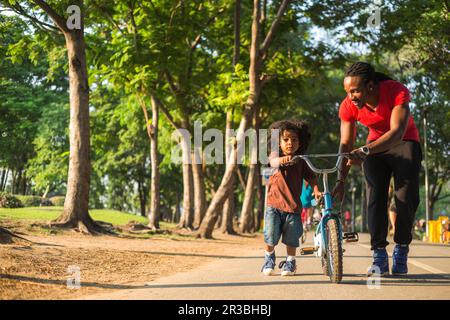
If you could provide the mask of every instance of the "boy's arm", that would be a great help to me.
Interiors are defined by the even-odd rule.
[[[286,156],[278,157],[278,153],[274,152],[269,155],[269,159],[270,167],[276,168],[290,161],[292,157],[293,156]]]

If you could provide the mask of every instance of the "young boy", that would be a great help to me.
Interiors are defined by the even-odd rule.
[[[281,238],[287,249],[287,260],[281,262],[279,268],[283,268],[281,275],[286,276],[295,275],[296,269],[295,255],[303,229],[301,219],[302,206],[300,200],[303,178],[307,181],[313,189],[314,195],[317,201],[321,196],[317,183],[316,177],[304,160],[291,161],[294,155],[305,154],[310,138],[307,124],[301,121],[283,120],[272,124],[269,129],[272,136],[278,129],[280,139],[278,156],[275,151],[269,155],[270,166],[278,169],[269,179],[267,186],[267,209],[264,220],[265,260],[262,269],[264,276],[273,274],[275,266],[275,247]]]

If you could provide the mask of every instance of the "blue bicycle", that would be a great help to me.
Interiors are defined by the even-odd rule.
[[[332,283],[341,283],[343,272],[343,252],[342,243],[345,239],[348,242],[355,242],[359,240],[358,234],[354,232],[343,233],[343,231],[340,214],[333,209],[333,199],[328,186],[328,174],[333,173],[337,171],[344,157],[349,155],[345,153],[339,154],[297,155],[290,160],[292,162],[299,158],[304,160],[315,173],[323,175],[323,182],[324,192],[319,204],[322,215],[320,222],[318,222],[314,237],[314,247],[300,249],[302,255],[310,254],[314,254],[321,259],[322,270],[325,275],[329,277]],[[317,169],[309,160],[313,157],[338,157],[336,164],[333,168],[327,169]]]

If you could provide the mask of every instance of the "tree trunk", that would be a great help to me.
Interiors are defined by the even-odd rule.
[[[98,231],[103,231],[101,227],[93,221],[89,214],[88,208],[89,198],[90,176],[91,167],[90,160],[90,138],[89,115],[89,91],[87,69],[86,65],[85,44],[83,30],[75,30],[65,33],[69,65],[70,97],[70,153],[67,188],[63,213],[56,220],[60,227],[76,228],[85,233],[94,233]]]
[[[175,210],[174,217],[172,222],[174,223],[178,223],[180,218],[180,205],[181,203],[180,191],[177,187],[177,201]]]
[[[1,170],[0,181],[0,191],[3,191],[3,183],[5,176],[5,170],[3,169]]]
[[[206,199],[205,186],[204,175],[202,169],[202,164],[194,160],[200,160],[200,150],[195,150],[192,156],[193,181],[194,185],[194,228],[198,228],[202,222],[206,209]]]
[[[254,4],[252,30],[252,37],[250,55],[249,82],[250,86],[249,91],[249,96],[243,111],[243,115],[237,133],[236,141],[238,145],[242,145],[244,138],[244,134],[251,122],[252,116],[260,95],[261,81],[259,77],[261,62],[259,48],[259,40],[260,0],[254,0]],[[230,183],[236,167],[237,161],[237,152],[236,147],[232,147],[231,153],[228,166],[227,165],[223,179],[211,202],[198,233],[198,237],[205,238],[212,238],[212,234],[215,223],[225,201],[232,190],[233,185]]]
[[[247,182],[243,204],[241,213],[240,224],[240,231],[243,233],[249,233],[253,232],[254,228],[254,207],[255,189],[255,185],[257,181],[257,164],[251,164],[250,166],[249,177]]]
[[[8,173],[8,169],[4,170],[2,170],[2,173],[0,181],[0,191],[4,191],[6,183]]]
[[[11,194],[15,194],[15,187],[16,183],[17,173],[15,170],[12,170],[12,174],[11,187]]]
[[[232,191],[229,194],[225,202],[223,207],[221,229],[222,233],[232,234],[236,233],[233,227],[233,218],[235,210],[235,202],[234,191],[236,178],[236,174],[234,173],[229,183],[230,183]],[[226,163],[228,166],[229,158],[231,149],[233,146],[228,130],[232,128],[232,122],[233,112],[228,110],[227,115],[226,124],[225,145]]]
[[[265,200],[264,194],[264,190],[262,184],[262,178],[260,172],[261,167],[258,163],[257,168],[257,183],[256,181],[257,187],[257,192],[256,194],[258,202],[255,223],[255,231],[257,231],[261,229],[261,223],[264,216]]]
[[[152,172],[151,177],[150,206],[149,227],[155,230],[160,228],[159,224],[160,214],[160,174],[159,170],[158,149],[158,132],[159,110],[158,105],[153,95],[151,95],[152,117],[152,125],[151,129],[149,133],[151,148],[151,168]]]
[[[194,189],[193,182],[192,165],[187,163],[182,163],[183,173],[183,212],[178,225],[178,228],[186,228],[192,230],[193,228],[193,187]],[[187,151],[182,152],[189,152],[189,150],[185,150]]]
[[[26,195],[27,191],[27,182],[26,171],[23,171],[22,180],[22,182],[21,191],[23,195]]]
[[[140,206],[140,210],[141,216],[145,217],[146,215],[146,201],[145,194],[144,185],[142,181],[138,181],[138,189]]]
[[[239,60],[240,54],[240,31],[241,11],[241,0],[236,0],[234,16],[234,38],[233,59],[233,67],[235,67]]]
[[[22,169],[18,169],[17,174],[17,178],[15,180],[14,190],[13,194],[20,194],[20,188],[22,181]]]
[[[245,190],[243,205],[241,213],[240,230],[243,233],[252,233],[255,227],[254,222],[255,222],[254,211],[254,202],[256,190],[256,185],[258,182],[258,165],[256,160],[256,163],[250,164],[250,167],[247,180],[247,184]],[[256,140],[259,141],[258,131],[260,126],[259,115],[259,110],[256,106],[253,118],[253,126],[256,131]],[[250,150],[250,158],[255,160],[252,154],[254,152],[257,159],[258,150],[257,146],[255,150]]]
[[[50,185],[47,185],[47,186],[42,196],[42,199],[46,199],[48,194],[50,190]]]
[[[222,214],[221,225],[221,229],[222,233],[231,234],[235,234],[233,226],[233,218],[235,211],[235,198],[234,191],[236,177],[234,173],[230,182],[231,186],[232,192],[230,192],[224,204]],[[236,0],[234,16],[234,44],[233,59],[232,63],[234,69],[239,61],[240,53],[240,32],[241,10],[241,0]],[[234,107],[232,111],[227,111],[226,124],[225,144],[226,164],[228,165],[229,158],[230,154],[230,150],[233,146],[228,130],[233,129],[233,125]]]
[[[235,213],[235,201],[234,192],[231,192],[229,196],[225,202],[223,208],[222,218],[221,229],[222,233],[229,234],[236,234],[236,232],[233,227],[233,220]],[[232,184],[236,184],[234,182],[235,178],[232,178]]]

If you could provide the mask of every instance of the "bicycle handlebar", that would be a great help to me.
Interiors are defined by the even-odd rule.
[[[336,154],[317,154],[301,155],[297,155],[293,157],[290,161],[301,158],[301,159],[306,160],[305,161],[311,169],[313,171],[318,174],[331,173],[335,172],[340,166],[343,158],[349,156],[349,153],[338,153]],[[333,168],[325,169],[317,169],[311,162],[309,158],[311,158],[312,157],[318,157],[316,158],[325,157],[338,157],[336,164]]]

